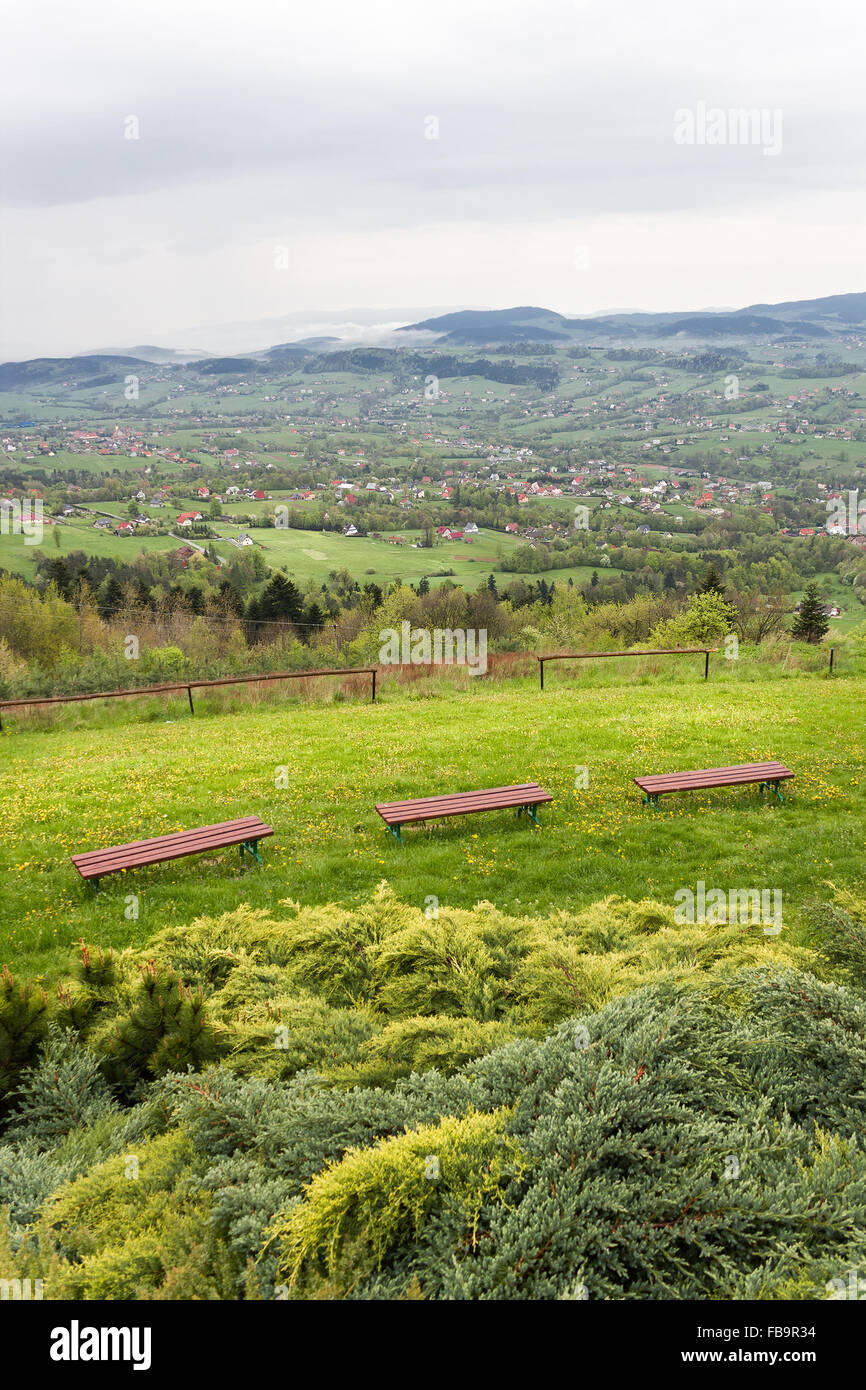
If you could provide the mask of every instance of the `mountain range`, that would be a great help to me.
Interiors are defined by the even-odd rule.
[[[0,390],[13,390],[72,378],[89,387],[115,381],[118,370],[133,372],[137,365],[183,368],[211,376],[283,364],[288,365],[346,347],[371,344],[440,347],[489,347],[525,343],[559,345],[581,342],[683,342],[687,344],[742,340],[821,341],[866,331],[866,293],[860,292],[770,304],[755,304],[736,309],[652,313],[624,311],[576,318],[534,305],[495,310],[464,309],[438,314],[409,323],[381,320],[374,311],[329,312],[319,316],[317,326],[332,328],[240,354],[214,356],[204,350],[147,345],[53,358],[44,357],[0,364]],[[270,327],[307,328],[311,327],[309,314],[264,321]]]
[[[755,304],[739,309],[657,313],[625,312],[576,318],[531,305],[501,310],[463,310],[408,324],[405,331],[435,333],[440,344],[480,346],[500,342],[567,342],[573,339],[602,338],[629,339],[648,338],[688,338],[700,341],[746,337],[829,338],[858,327],[866,327],[866,292],[771,304]]]

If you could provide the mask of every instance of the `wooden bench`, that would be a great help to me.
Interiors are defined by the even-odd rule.
[[[553,797],[534,782],[504,787],[387,803],[376,804],[375,808],[384,821],[389,832],[402,844],[401,827],[405,824],[452,816],[504,809],[516,809],[518,816],[524,811],[538,826],[538,821],[534,808],[540,804],[552,801]]]
[[[785,801],[779,786],[781,781],[792,778],[795,774],[778,761],[765,762],[641,777],[632,779],[644,793],[643,803],[657,807],[659,796],[671,792],[713,788],[737,785],[757,784],[761,793],[767,788],[775,791],[780,801]]]
[[[71,861],[83,879],[96,888],[100,877],[110,873],[163,862],[209,850],[239,845],[241,860],[247,851],[260,865],[262,861],[258,851],[258,840],[273,835],[273,830],[255,816],[244,818],[71,856]]]

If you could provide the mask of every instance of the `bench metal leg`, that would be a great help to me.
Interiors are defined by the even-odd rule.
[[[533,806],[529,805],[523,805],[518,808],[518,817],[523,811],[531,818],[535,825],[540,827],[540,823],[538,819]]]
[[[88,879],[88,884],[95,896],[99,891],[99,876]]]
[[[243,861],[245,851],[249,853],[256,860],[259,865],[263,865],[263,861],[258,851],[258,840],[243,842],[239,845],[240,856]]]
[[[642,799],[642,804],[646,805],[653,809],[657,809],[659,805],[659,793],[645,793]]]
[[[780,789],[780,784],[778,780],[772,780],[774,781],[762,782],[759,785],[759,791],[762,796],[765,789],[775,793],[780,802],[784,803],[785,798]]]
[[[401,836],[401,825],[387,825],[387,832],[393,836],[402,847],[404,847],[404,843]]]

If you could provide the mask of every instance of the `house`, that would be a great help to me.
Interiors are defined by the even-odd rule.
[[[358,529],[351,523],[342,530],[342,534],[346,536],[354,536],[358,535]]]
[[[253,541],[251,537],[245,533],[239,533],[239,534],[235,543],[238,547],[244,547],[253,545]]]
[[[131,534],[134,529],[133,522],[125,521],[120,523],[113,529],[113,534],[120,536]]]
[[[205,485],[201,485],[197,490],[197,495],[203,499],[207,499],[210,495],[210,489]]]
[[[465,527],[465,532],[468,534],[474,534],[478,533],[479,529],[476,523],[472,522],[468,522]]]
[[[199,521],[203,520],[202,512],[196,511],[192,511],[179,514],[176,520],[177,524],[181,526],[186,526]]]
[[[266,500],[266,494],[263,490],[259,489],[254,491],[252,495],[255,500]]]
[[[512,534],[517,533],[519,528],[517,523],[512,522],[506,524],[505,529],[506,532]]]

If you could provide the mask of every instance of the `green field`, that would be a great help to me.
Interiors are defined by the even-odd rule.
[[[866,884],[866,745],[862,717],[866,680],[797,677],[780,684],[704,685],[703,681],[607,688],[458,692],[431,699],[264,708],[208,714],[206,703],[195,718],[36,732],[7,730],[0,743],[4,768],[0,806],[5,831],[0,860],[4,888],[0,961],[51,975],[61,967],[78,937],[116,945],[142,942],[164,925],[228,910],[243,902],[273,908],[280,898],[352,904],[387,878],[403,901],[422,907],[430,894],[445,904],[468,907],[484,899],[510,911],[540,914],[586,905],[613,893],[671,903],[676,889],[705,883],[783,890],[786,926],[796,922],[806,901],[825,892],[825,880],[860,889]],[[258,814],[276,830],[264,849],[264,868],[248,871],[231,851],[110,878],[94,898],[67,861],[71,853],[245,815]],[[407,830],[403,849],[383,830],[373,802],[537,779],[556,799],[541,812],[542,830],[500,813]],[[754,791],[738,789],[672,798],[655,814],[645,809],[631,779],[642,773],[770,758],[784,760],[797,774],[786,804],[763,804]],[[587,767],[588,788],[575,791],[575,768]],[[138,897],[138,919],[124,916],[131,892]],[[280,767],[290,769],[290,788],[276,787]]]
[[[346,569],[361,583],[373,581],[384,585],[399,577],[411,584],[426,576],[434,586],[443,570],[453,571],[453,580],[474,591],[492,572],[500,589],[516,578],[537,579],[538,575],[523,576],[501,570],[500,560],[523,542],[516,536],[482,530],[471,545],[458,541],[437,543],[433,549],[414,549],[411,543],[423,534],[419,531],[394,531],[407,542],[401,546],[368,537],[346,537],[341,533],[258,527],[247,531],[272,568],[286,568],[295,579],[325,582],[331,570]],[[56,526],[45,526],[41,548],[25,544],[23,535],[0,534],[0,567],[31,580],[36,576],[37,549],[49,555],[66,555],[75,550],[131,562],[139,553],[175,551],[183,541],[171,536],[114,536],[111,530],[95,530],[91,521],[77,518]],[[219,539],[213,541],[219,557],[229,562],[239,553],[233,541],[246,527],[218,522],[213,525]],[[592,574],[591,566],[543,572],[547,581],[585,583]],[[105,503],[99,509],[126,519],[122,507]],[[176,508],[155,514],[172,518],[183,508],[179,503]],[[197,545],[205,543],[198,537],[193,538]]]

